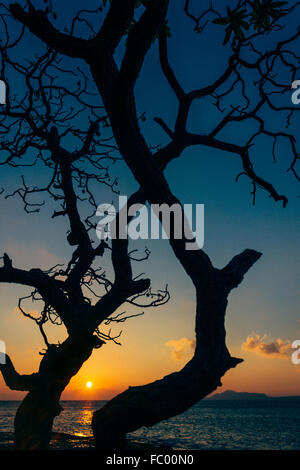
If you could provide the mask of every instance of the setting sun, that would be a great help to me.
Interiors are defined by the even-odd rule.
[[[94,384],[90,381],[89,380],[86,384],[87,389],[88,388],[91,388],[93,385]]]

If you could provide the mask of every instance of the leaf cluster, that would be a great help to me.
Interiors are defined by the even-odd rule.
[[[212,21],[214,23],[225,27],[225,35],[223,43],[224,44],[228,43],[232,35],[240,40],[245,40],[246,38],[245,31],[248,31],[251,24],[255,30],[259,32],[267,30],[273,21],[275,21],[284,15],[283,7],[288,3],[284,1],[262,0],[248,1],[252,11],[248,11],[244,8],[235,8],[232,11],[228,5],[227,10],[227,16],[218,18]]]

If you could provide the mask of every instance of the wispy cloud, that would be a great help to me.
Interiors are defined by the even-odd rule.
[[[184,358],[188,352],[190,352],[195,349],[195,344],[196,346],[195,340],[189,339],[184,337],[178,340],[170,340],[165,343],[165,345],[171,348],[171,352],[172,356],[175,360],[180,360]]]
[[[267,335],[261,336],[257,334],[250,334],[242,345],[242,349],[244,350],[253,352],[259,355],[271,358],[279,357],[283,358],[287,358],[289,357],[288,353],[291,349],[291,342],[288,340],[285,341],[279,338],[275,340],[271,341],[267,341]]]
[[[12,259],[15,266],[28,268],[35,267],[39,267],[42,269],[47,269],[57,264],[62,263],[62,260],[55,255],[56,254],[51,253],[46,249],[42,247],[32,246],[27,246],[14,243],[9,243],[4,247],[3,251],[7,252]]]

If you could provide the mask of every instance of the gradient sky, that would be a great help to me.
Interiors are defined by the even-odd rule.
[[[257,171],[272,182],[280,194],[285,193],[290,199],[285,209],[258,189],[256,206],[252,206],[250,181],[242,177],[237,185],[234,178],[241,170],[241,162],[237,156],[201,147],[189,148],[181,157],[170,164],[166,172],[172,190],[183,203],[205,203],[205,248],[216,267],[222,267],[235,255],[247,248],[252,248],[262,252],[263,256],[249,272],[240,286],[230,294],[226,320],[228,346],[232,355],[245,358],[245,362],[225,375],[222,390],[229,389],[275,395],[300,395],[300,368],[291,363],[286,345],[300,337],[299,288],[299,252],[300,224],[299,220],[300,188],[287,171],[291,157],[289,146],[282,140],[277,148],[277,163],[273,164],[272,145],[268,139],[260,139],[252,156]],[[135,273],[144,272],[151,278],[154,289],[164,287],[167,282],[172,298],[166,306],[146,310],[144,316],[128,320],[122,327],[121,347],[111,343],[92,353],[92,357],[72,380],[63,395],[63,399],[106,399],[131,385],[147,383],[182,367],[191,356],[194,334],[195,293],[191,282],[174,256],[166,240],[146,242],[152,253],[148,261],[134,266]],[[14,197],[6,200],[0,197],[0,230],[1,252],[7,252],[13,260],[15,266],[27,268],[36,267],[48,268],[59,262],[67,262],[71,251],[64,237],[67,227],[67,220],[50,219],[51,212],[45,208],[39,214],[25,215],[20,201]],[[195,35],[192,24],[181,12],[183,1],[172,3],[168,17],[173,36],[169,41],[170,61],[186,91],[207,84],[219,75],[226,62],[229,51],[222,47],[223,31],[216,26],[207,29],[203,35]],[[21,287],[0,284],[0,339],[5,341],[18,372],[31,373],[37,369],[44,345],[37,326],[21,315],[17,308],[18,297],[29,291]],[[141,112],[145,111],[147,119],[142,128],[148,142],[152,144],[166,143],[166,136],[153,120],[155,116],[163,117],[172,128],[176,110],[176,101],[157,64],[157,44],[153,44],[136,87],[137,108]],[[205,132],[216,119],[216,109],[208,102],[194,104],[189,122],[190,129],[196,132]],[[122,161],[112,171],[120,176],[120,194],[130,195],[137,186]],[[77,0],[71,3],[53,1],[54,6],[58,13],[58,26],[70,20],[72,13],[83,3]],[[0,188],[16,188],[21,172],[1,167]],[[11,392],[0,377],[0,399],[17,399],[23,396],[23,392]],[[223,137],[239,143],[249,130],[229,129]],[[64,327],[50,327],[47,331],[53,343],[64,338]],[[100,187],[97,191],[98,203],[110,202],[113,196],[105,189]],[[83,5],[88,9],[94,7],[97,2],[86,0]],[[28,178],[44,177],[43,170],[38,170]],[[295,29],[297,20],[293,16],[287,30]],[[282,123],[274,116],[267,123],[271,126]],[[28,36],[28,46],[36,47],[36,41]],[[85,387],[87,381],[94,382],[91,390]],[[125,305],[119,311],[134,311]],[[292,130],[297,131],[299,119]],[[138,247],[143,248],[145,242],[139,242]],[[219,0],[216,6],[225,4]],[[118,324],[113,330],[118,333]]]

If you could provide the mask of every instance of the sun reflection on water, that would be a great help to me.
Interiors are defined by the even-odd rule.
[[[80,437],[86,437],[91,436],[91,430],[90,428],[92,420],[93,412],[91,409],[83,409],[79,411],[78,416],[78,420],[76,424],[77,425],[79,429],[72,432],[77,436]],[[86,432],[83,432],[83,429],[86,429]]]
[[[92,437],[91,421],[92,422],[93,413],[97,407],[101,406],[102,402],[84,401],[79,402],[66,402],[62,404],[64,411],[55,420],[55,431],[62,432],[74,435],[77,437]]]

